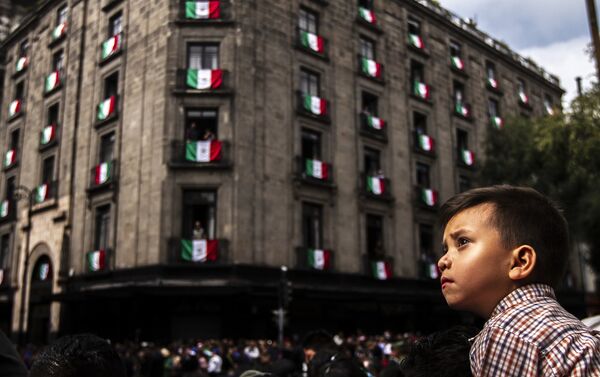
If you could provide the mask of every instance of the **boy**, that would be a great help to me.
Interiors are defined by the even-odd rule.
[[[441,208],[441,221],[444,228],[443,241],[444,254],[438,263],[441,274],[442,293],[450,307],[472,312],[487,319],[483,329],[474,339],[470,352],[471,370],[475,376],[600,376],[600,334],[589,329],[557,303],[553,290],[560,281],[567,263],[569,240],[566,220],[552,202],[535,190],[504,185],[474,189],[457,195],[447,201]]]

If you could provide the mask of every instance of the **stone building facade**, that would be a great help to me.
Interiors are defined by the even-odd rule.
[[[324,326],[424,328],[423,314],[447,322],[448,314],[435,281],[439,233],[435,225],[437,204],[473,184],[488,130],[513,116],[544,116],[559,108],[563,92],[557,79],[461,19],[427,1],[307,0],[280,1],[86,0],[48,0],[3,42],[6,74],[0,118],[0,143],[5,158],[0,186],[3,202],[0,245],[4,274],[0,318],[13,333],[27,332],[31,340],[42,340],[50,333],[90,330],[114,337],[166,338],[186,335],[263,334],[271,331],[270,312],[276,305],[282,265],[290,266],[286,277],[294,286],[289,325],[300,331],[318,323]],[[361,315],[375,321],[360,325]]]

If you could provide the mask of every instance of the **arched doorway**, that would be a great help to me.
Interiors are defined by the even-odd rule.
[[[27,341],[36,344],[46,344],[48,340],[50,328],[52,284],[53,280],[53,267],[50,259],[46,254],[37,259],[32,271],[29,301],[29,308],[27,334]]]

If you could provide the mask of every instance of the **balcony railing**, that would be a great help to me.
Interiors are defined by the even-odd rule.
[[[16,207],[17,202],[13,199],[4,199],[0,204],[0,223],[14,221],[16,218]]]
[[[62,70],[56,70],[47,75],[45,79],[44,90],[44,94],[47,94],[52,92],[61,87],[63,83],[64,75],[64,71]]]
[[[50,34],[49,44],[51,45],[63,39],[66,35],[68,30],[68,26],[66,22],[64,22],[59,25],[53,28]]]
[[[41,204],[45,202],[49,201],[53,199],[56,199],[58,191],[58,181],[53,181],[45,183],[38,186],[33,189],[33,204]]]
[[[170,164],[175,167],[223,168],[231,166],[231,147],[229,142],[217,140],[207,141],[173,140],[170,145],[170,155],[171,157]]]
[[[366,254],[362,256],[363,258],[364,273],[378,280],[387,280],[393,278],[394,274],[393,272],[394,262],[394,258],[387,256],[370,256]]]
[[[301,247],[296,247],[296,267],[300,269],[304,269],[326,271],[334,271],[334,258],[335,254],[332,250],[326,249],[320,249]]]
[[[40,150],[42,150],[56,144],[58,137],[57,138],[58,127],[56,124],[52,124],[45,127],[40,133],[40,139],[39,146]]]
[[[197,23],[208,22],[219,22],[228,21],[232,19],[230,2],[225,0],[215,1],[202,1],[180,0],[179,7],[179,20],[185,22]]]
[[[90,273],[96,273],[108,270],[110,265],[110,260],[113,255],[113,250],[109,248],[94,250],[86,253],[86,271]]]
[[[367,197],[389,201],[394,200],[391,192],[391,183],[390,179],[381,176],[370,174],[361,173],[360,185],[361,191]]]
[[[102,43],[100,47],[100,61],[105,62],[122,52],[124,48],[125,44],[125,40],[123,31],[109,38]]]
[[[97,125],[105,124],[105,123],[117,118],[119,113],[119,95],[113,95],[103,100],[97,107],[96,122]]]
[[[170,263],[208,264],[227,264],[231,262],[229,254],[229,244],[228,240],[222,239],[213,239],[209,240],[205,239],[199,240],[195,240],[179,238],[169,238],[169,248],[170,252],[169,259]]]
[[[383,140],[387,140],[387,126],[386,122],[382,119],[363,112],[360,115],[360,121],[361,131],[366,134],[375,138]]]
[[[296,156],[296,172],[298,177],[302,180],[306,182],[326,184],[333,184],[333,168],[332,164],[321,161],[320,160],[304,158],[300,156]]]
[[[329,123],[330,121],[330,103],[326,99],[319,97],[306,94],[300,91],[296,91],[297,101],[297,106],[298,112],[304,115],[309,116],[315,119]]]
[[[321,57],[326,57],[328,49],[328,40],[319,35],[314,34],[303,30],[298,27],[296,29],[297,46],[303,49],[317,55]]]
[[[230,76],[228,71],[220,69],[208,69],[204,70],[192,69],[178,69],[176,76],[176,89],[180,91],[203,92],[207,93],[214,92],[222,92],[230,89],[229,76]]]
[[[438,193],[436,190],[429,188],[420,186],[416,186],[415,188],[416,202],[420,205],[424,207],[432,209],[436,209],[439,204]]]
[[[434,138],[426,134],[417,131],[413,131],[413,139],[414,147],[415,151],[416,151],[429,156],[436,156],[435,140]]]
[[[101,163],[90,170],[90,174],[89,189],[91,190],[109,186],[115,183],[117,179],[118,175],[118,164],[117,160],[112,160],[112,161]]]
[[[358,61],[358,70],[362,75],[379,81],[383,81],[384,77],[384,68],[383,64],[371,59],[366,58],[361,55],[357,55]]]

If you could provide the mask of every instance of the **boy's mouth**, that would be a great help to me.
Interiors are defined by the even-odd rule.
[[[446,277],[442,277],[441,280],[441,285],[443,290],[448,284],[453,282],[454,281]]]

